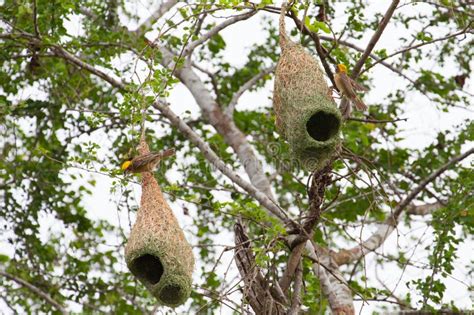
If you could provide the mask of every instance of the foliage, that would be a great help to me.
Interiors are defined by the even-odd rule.
[[[289,233],[287,226],[274,218],[255,199],[217,171],[191,141],[150,105],[156,98],[168,98],[179,89],[177,75],[187,64],[188,56],[180,57],[188,45],[198,40],[230,16],[255,8],[265,40],[249,47],[238,62],[226,57],[231,37],[225,28],[191,51],[194,67],[219,108],[225,110],[240,87],[279,59],[278,34],[275,21],[279,10],[273,2],[210,1],[180,2],[156,23],[137,28],[151,12],[152,4],[145,10],[135,1],[3,1],[0,6],[0,226],[0,270],[30,283],[70,310],[87,313],[106,312],[115,313],[152,312],[156,301],[125,269],[123,250],[138,203],[135,193],[137,177],[124,178],[117,169],[120,162],[135,151],[143,118],[146,122],[148,143],[152,152],[175,146],[178,157],[164,161],[156,176],[175,209],[183,209],[182,222],[190,223],[185,232],[193,244],[199,267],[195,271],[196,282],[192,298],[180,312],[213,312],[225,306],[237,313],[248,307],[237,289],[243,284],[229,278],[225,255],[231,252],[233,224],[239,217],[247,223],[257,262],[267,279],[278,280],[291,252],[284,240]],[[334,165],[334,182],[326,189],[321,222],[316,228],[314,242],[335,252],[360,243],[360,228],[386,220],[397,203],[432,172],[473,146],[474,124],[469,120],[449,130],[442,130],[424,147],[407,147],[401,117],[422,98],[443,116],[457,110],[472,113],[468,89],[473,55],[472,11],[463,8],[463,1],[442,1],[430,4],[410,3],[400,5],[390,23],[402,30],[395,35],[400,49],[426,43],[389,57],[392,50],[379,43],[364,67],[375,66],[361,75],[360,82],[379,91],[370,101],[369,117],[356,113],[357,118],[392,122],[387,123],[348,121],[343,128],[343,150]],[[398,299],[414,308],[456,308],[456,302],[446,301],[446,278],[452,276],[461,242],[472,239],[474,225],[472,160],[455,165],[416,196],[417,204],[441,201],[443,206],[421,219],[424,228],[429,226],[433,240],[424,250],[423,266],[430,274],[405,281],[413,292]],[[306,188],[308,173],[294,166],[286,146],[276,133],[270,102],[234,110],[232,119],[261,160],[278,204],[300,222],[309,206]],[[324,39],[321,44],[333,61],[353,68],[362,52],[346,44],[365,42],[379,25],[381,14],[371,14],[367,2],[352,0],[345,4],[310,1],[292,7],[309,30],[323,36],[341,38],[339,43]],[[244,166],[224,135],[211,126],[208,115],[192,109],[191,104],[172,104],[182,118],[229,167],[246,179]],[[0,275],[0,305],[14,312],[49,313],[55,308],[32,291]],[[388,301],[393,294],[368,276],[365,264],[358,260],[342,270],[355,298]],[[303,259],[304,280],[303,309],[313,313],[331,308],[308,258]],[[384,255],[368,256],[383,268],[398,264],[402,271],[412,263],[408,250],[400,247]],[[125,84],[126,90],[113,86],[63,55],[58,47]],[[249,91],[270,94],[271,73],[258,80]],[[105,200],[89,202],[105,179],[111,182],[110,196],[99,196]],[[158,33],[156,44],[175,53],[174,62],[163,65],[165,57],[153,44]],[[400,77],[404,85],[390,85],[377,69]],[[314,43],[298,31],[302,43],[316,56]],[[420,219],[404,216],[403,227],[419,224]],[[97,213],[128,220],[115,225]],[[452,34],[463,29],[466,33],[434,42],[442,34]],[[423,237],[415,233],[410,245],[416,247]],[[376,62],[383,57],[395,72]],[[233,33],[248,20],[243,20],[230,27]],[[104,206],[112,199],[114,208]]]

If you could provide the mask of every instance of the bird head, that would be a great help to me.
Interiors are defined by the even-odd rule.
[[[343,64],[338,64],[337,67],[337,72],[346,73],[347,73],[347,67]]]
[[[122,171],[124,171],[124,173],[127,173],[129,168],[130,167],[132,163],[131,160],[128,160],[124,162],[121,167]]]

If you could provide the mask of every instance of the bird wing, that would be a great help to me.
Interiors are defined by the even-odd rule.
[[[163,158],[169,157],[175,154],[175,149],[173,148],[169,149],[168,149],[161,152],[160,153]]]
[[[153,162],[155,160],[161,156],[159,153],[149,153],[142,155],[138,156],[132,160],[132,165],[134,169],[138,169]]]
[[[355,80],[351,79],[350,78],[350,82],[353,88],[358,91],[362,91],[366,92],[369,90],[366,87],[356,82]]]
[[[344,73],[338,73],[334,76],[336,85],[342,94],[350,99],[351,99],[356,96],[356,94],[353,88],[351,83],[351,79]]]
[[[133,165],[136,169],[137,168],[147,165],[151,163],[155,163],[159,161],[160,159],[164,158],[169,157],[175,154],[175,150],[173,147],[172,149],[168,149],[161,152],[155,153],[157,152],[146,153],[148,154],[141,155],[132,160]]]

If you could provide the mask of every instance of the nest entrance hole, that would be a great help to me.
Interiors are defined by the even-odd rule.
[[[163,266],[159,258],[155,256],[149,254],[145,254],[135,259],[132,263],[131,269],[136,276],[140,279],[142,279],[153,285],[159,282],[164,271]]]
[[[307,122],[306,127],[308,133],[311,137],[317,141],[323,142],[328,140],[338,133],[339,128],[340,124],[338,117],[336,115],[322,111],[319,111],[311,116]]]
[[[175,285],[167,285],[161,290],[160,295],[160,300],[165,301],[170,304],[177,304],[182,298],[182,292],[180,287]]]

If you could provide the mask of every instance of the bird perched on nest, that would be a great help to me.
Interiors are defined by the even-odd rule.
[[[135,173],[150,172],[154,170],[161,159],[169,157],[175,154],[175,149],[170,149],[157,153],[153,153],[153,152],[138,156],[128,160],[123,163],[121,167],[125,174],[131,173]]]
[[[343,64],[338,64],[336,68],[336,72],[334,76],[334,80],[337,87],[342,95],[343,99],[346,98],[350,103],[354,104],[359,111],[363,111],[367,109],[367,105],[365,105],[363,101],[357,96],[356,91],[369,91],[365,87],[359,84],[352,79],[347,75],[347,67]],[[348,112],[350,113],[350,107]]]

